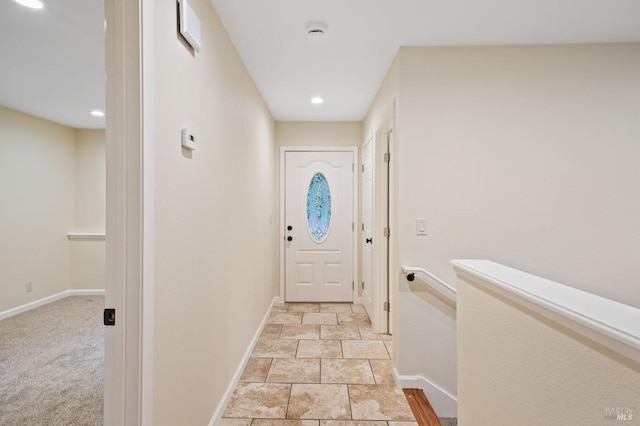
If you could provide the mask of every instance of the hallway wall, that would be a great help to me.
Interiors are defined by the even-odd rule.
[[[260,323],[276,293],[273,245],[275,240],[275,149],[273,120],[209,0],[194,0],[190,2],[201,22],[202,46],[201,52],[193,52],[176,30],[176,2],[154,1],[154,18],[153,54],[154,131],[154,198],[155,244],[154,291],[155,307],[153,425],[206,425],[210,420]],[[182,148],[180,142],[181,128],[191,128],[196,133],[197,149],[192,152]]]
[[[398,88],[396,154],[398,200],[397,217],[399,265],[421,266],[455,287],[455,275],[448,261],[455,258],[485,258],[634,306],[640,306],[640,294],[634,284],[640,274],[640,220],[640,198],[637,186],[640,176],[640,44],[482,47],[404,47],[399,50],[397,70],[391,69],[365,121],[365,133],[373,130],[397,81]],[[402,375],[422,376],[455,397],[457,393],[455,328],[456,310],[415,282],[410,285],[399,273],[394,361]],[[428,236],[415,236],[415,220],[426,217]]]

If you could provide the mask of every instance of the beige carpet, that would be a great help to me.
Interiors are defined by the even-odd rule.
[[[62,426],[70,425],[79,426],[102,425],[103,407],[104,331],[102,323],[103,297],[74,296],[66,298],[31,311],[0,321],[0,426]]]

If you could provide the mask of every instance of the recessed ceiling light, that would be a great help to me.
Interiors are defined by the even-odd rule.
[[[316,96],[311,99],[311,103],[316,104],[322,104],[324,101],[324,99],[320,97]]]
[[[34,9],[41,9],[45,6],[44,5],[40,0],[14,0],[18,3],[26,7]]]
[[[102,117],[106,114],[102,111],[98,110],[94,110],[90,111],[90,114],[95,117]]]

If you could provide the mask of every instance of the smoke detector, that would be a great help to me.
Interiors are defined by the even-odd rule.
[[[327,31],[328,27],[325,23],[321,22],[313,21],[315,22],[310,22],[306,24],[306,30],[309,37],[315,38],[324,36],[326,31]]]

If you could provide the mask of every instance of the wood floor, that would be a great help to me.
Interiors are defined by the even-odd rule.
[[[419,426],[441,426],[441,423],[424,393],[421,389],[403,389],[403,391]]]

